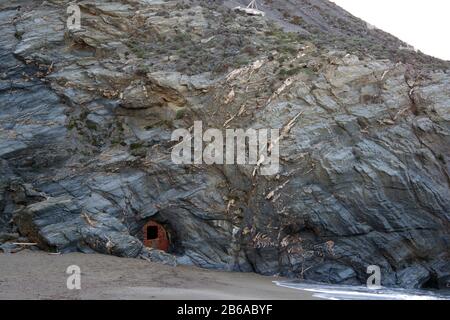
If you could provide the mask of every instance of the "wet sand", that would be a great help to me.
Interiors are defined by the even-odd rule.
[[[191,300],[202,299],[248,299],[252,300],[303,299],[314,299],[309,292],[279,287],[272,282],[284,279],[277,277],[266,277],[251,273],[242,273],[211,271],[189,266],[182,266],[172,267],[136,259],[120,258],[106,255],[73,253],[64,255],[53,255],[43,252],[26,250],[15,254],[0,254],[0,299],[154,299],[187,299]],[[66,283],[68,275],[65,270],[71,265],[78,265],[81,270],[81,290],[68,290]]]

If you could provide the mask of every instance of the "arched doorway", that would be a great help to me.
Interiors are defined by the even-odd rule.
[[[163,226],[154,221],[150,221],[144,225],[143,230],[143,234],[144,240],[143,242],[146,247],[154,248],[155,249],[162,250],[167,252],[169,248],[169,242],[167,233]]]

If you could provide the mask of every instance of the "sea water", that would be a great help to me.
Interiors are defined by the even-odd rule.
[[[332,285],[311,283],[307,283],[296,281],[273,281],[277,285],[283,287],[311,292],[314,297],[332,300],[450,300],[450,291],[434,291],[394,288],[370,289],[366,287],[362,286]]]

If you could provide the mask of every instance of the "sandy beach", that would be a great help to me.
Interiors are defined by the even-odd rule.
[[[202,269],[188,266],[182,266],[172,267],[136,259],[129,259],[97,254],[89,254],[74,253],[62,255],[51,255],[45,252],[31,251],[27,250],[14,254],[0,254],[0,299],[154,299],[248,299],[265,300],[288,299],[313,299],[312,293],[275,286],[274,281],[284,280],[278,277],[267,277],[249,273],[222,272]],[[81,290],[68,290],[66,283],[68,275],[65,270],[71,265],[78,265],[81,270]]]

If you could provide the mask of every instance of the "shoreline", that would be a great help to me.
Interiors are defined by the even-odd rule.
[[[59,299],[68,300],[72,299],[81,300],[87,299],[126,300],[130,299],[143,300],[158,300],[162,299],[177,300],[301,300],[318,299],[310,292],[277,286],[274,281],[288,280],[278,277],[272,277],[249,273],[228,272],[202,269],[197,267],[180,265],[175,267],[149,262],[139,259],[121,258],[110,255],[74,253],[54,255],[41,251],[25,250],[14,254],[0,254],[0,299],[4,300],[19,299]],[[78,265],[81,270],[81,290],[67,290],[67,279],[70,275],[65,272],[69,265]]]

